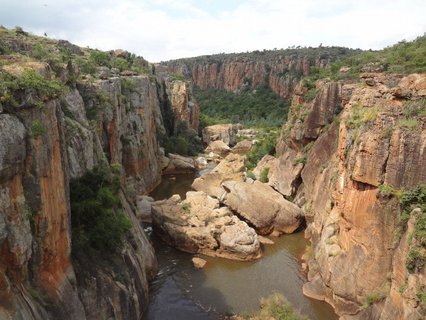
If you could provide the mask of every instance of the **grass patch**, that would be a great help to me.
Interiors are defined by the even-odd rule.
[[[351,129],[357,129],[364,125],[365,125],[374,121],[379,113],[379,109],[376,107],[372,107],[368,108],[364,107],[361,105],[354,105],[351,109],[348,117],[346,120],[346,126]]]
[[[418,120],[413,118],[410,119],[404,118],[398,120],[398,127],[405,128],[411,130],[415,129],[417,128],[419,124]]]
[[[259,181],[263,183],[267,183],[269,181],[268,176],[270,168],[268,167],[266,167],[262,169],[259,176]]]

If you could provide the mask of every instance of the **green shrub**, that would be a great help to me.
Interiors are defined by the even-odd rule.
[[[308,90],[304,97],[305,101],[308,102],[313,101],[316,95],[316,89],[314,88]]]
[[[76,64],[79,66],[81,73],[86,74],[94,75],[96,71],[96,67],[94,63],[90,61],[84,59],[80,57],[77,57],[75,60]]]
[[[185,202],[182,203],[182,208],[185,214],[190,214],[191,207],[191,203]]]
[[[395,191],[395,190],[391,185],[385,184],[381,184],[383,185],[379,185],[378,189],[377,196],[381,196],[388,197],[388,198],[394,195]]]
[[[418,289],[416,296],[419,301],[419,305],[421,314],[425,314],[426,312],[426,292],[424,290],[426,289],[422,288],[424,289]]]
[[[249,170],[248,172],[247,170],[246,177],[251,179],[253,180],[256,180],[256,177],[254,173],[252,172],[254,171]]]
[[[49,52],[44,48],[42,44],[38,43],[34,45],[32,49],[32,56],[37,59],[40,60],[44,60],[48,58],[49,54]]]
[[[406,224],[414,208],[420,208],[420,213],[416,215],[414,231],[411,235],[411,240],[409,244],[409,251],[407,256],[406,265],[407,270],[411,273],[420,272],[426,263],[426,184],[420,184],[414,188],[403,192],[400,198],[401,214],[399,223],[402,230],[406,229]]]
[[[39,97],[43,100],[50,98],[58,97],[63,91],[64,87],[57,82],[53,80],[47,80],[41,75],[35,71],[31,69],[26,69],[22,74],[22,75],[19,79],[18,84],[20,88],[29,92],[36,92]]]
[[[398,120],[398,126],[404,128],[411,130],[417,128],[419,124],[418,120],[413,118],[411,119],[403,118]]]
[[[6,109],[10,109],[10,111],[19,104],[18,103],[16,96],[15,98],[15,93],[19,88],[18,79],[15,77],[11,75],[4,72],[0,71],[0,102]]]
[[[37,137],[41,135],[44,135],[47,131],[46,127],[38,120],[33,120],[31,124],[31,133],[32,137],[36,138]]]
[[[259,181],[263,183],[267,183],[269,181],[268,176],[270,168],[268,167],[266,167],[262,169],[259,175]]]
[[[121,71],[128,70],[129,68],[129,64],[127,60],[119,57],[117,58],[112,59],[111,63],[111,67],[119,69]]]
[[[293,160],[293,166],[295,166],[299,164],[306,164],[307,162],[307,156],[304,154],[298,157]]]
[[[254,169],[259,161],[267,154],[271,155],[275,155],[275,147],[278,134],[276,131],[270,131],[264,134],[260,139],[259,143],[255,144],[254,146],[246,156],[246,167],[250,170]]]
[[[280,294],[275,293],[270,296],[266,298],[262,298],[260,302],[261,306],[261,309],[258,314],[253,316],[250,316],[246,319],[257,320],[269,319],[282,320],[307,320],[307,318],[300,315],[296,312],[294,310],[290,303]]]
[[[381,301],[385,299],[386,298],[386,294],[383,292],[374,292],[366,297],[366,306],[369,306],[373,304]]]
[[[356,106],[352,106],[349,117],[346,120],[346,126],[351,129],[357,129],[364,125],[365,125],[374,121],[379,113],[379,111],[377,107],[372,107],[368,108],[361,105],[354,105]]]
[[[178,81],[184,81],[186,80],[184,76],[181,74],[177,73],[173,73],[169,76],[169,80],[172,81],[180,80]]]
[[[111,169],[106,165],[96,167],[91,171],[86,172],[82,177],[71,181],[70,186],[72,236],[73,252],[77,253],[88,246],[106,253],[114,253],[122,247],[124,238],[130,230],[132,225],[130,220],[121,212],[121,202],[119,197],[120,185],[120,178],[117,170]]]
[[[89,56],[89,61],[95,65],[109,67],[111,67],[111,58],[110,53],[97,50],[95,50],[91,52]]]
[[[121,78],[121,91],[125,93],[129,93],[135,91],[136,87],[136,84],[132,81],[126,78]]]
[[[16,26],[14,30],[15,34],[18,35],[28,36],[29,35],[28,32],[24,31],[22,27],[18,26]]]

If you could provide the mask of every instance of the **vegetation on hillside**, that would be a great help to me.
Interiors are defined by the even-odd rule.
[[[94,49],[86,48],[81,48],[66,41],[62,40],[55,40],[44,37],[37,36],[23,31],[19,26],[14,29],[10,30],[4,28],[0,28],[0,55],[8,55],[0,58],[0,67],[9,64],[19,62],[38,61],[47,63],[53,71],[58,70],[64,63],[71,72],[74,69],[70,66],[78,66],[80,76],[89,75],[96,78],[99,74],[98,69],[100,67],[116,68],[119,72],[128,71],[134,74],[151,74],[149,63],[143,58],[127,52],[117,53],[112,51],[106,52]]]
[[[120,185],[119,168],[112,166],[112,172],[107,165],[102,165],[96,167],[92,170],[85,173],[82,177],[72,180],[70,184],[71,217],[72,231],[72,248],[74,254],[89,247],[105,253],[113,253],[118,251],[123,245],[124,237],[129,233],[132,223],[121,211],[121,202],[119,197]]]
[[[235,93],[217,89],[211,89],[203,90],[195,88],[194,95],[201,107],[202,115],[208,116],[203,119],[210,124],[222,122],[242,123],[247,126],[264,127],[279,127],[286,119],[290,102],[285,101],[266,87],[260,87],[254,90],[247,86]]]
[[[164,63],[166,64],[178,62],[183,62],[190,66],[197,64],[211,64],[215,63],[219,64],[225,61],[244,61],[248,60],[253,61],[264,61],[268,63],[274,63],[282,59],[283,56],[289,56],[306,57],[313,63],[317,57],[327,58],[333,61],[338,60],[343,56],[347,56],[362,52],[360,49],[353,49],[342,47],[333,46],[329,47],[312,47],[290,46],[292,47],[269,50],[255,50],[250,52],[232,53],[222,53],[188,58],[178,59]]]
[[[411,41],[401,41],[396,44],[379,51],[365,51],[345,57],[332,63],[329,67],[323,68],[312,68],[311,73],[307,80],[312,81],[319,79],[329,78],[333,80],[346,79],[358,79],[360,72],[377,69],[389,73],[405,74],[414,73],[426,73],[426,34]]]

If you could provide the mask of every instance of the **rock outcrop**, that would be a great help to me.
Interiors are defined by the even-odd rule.
[[[174,195],[171,199],[154,202],[152,207],[153,223],[155,229],[166,242],[175,247],[183,251],[194,253],[200,253],[212,256],[238,260],[250,260],[259,258],[261,255],[261,250],[259,241],[256,232],[232,213],[227,207],[220,207],[218,200],[213,198],[202,192],[197,192],[189,191],[186,196],[186,200],[182,202],[179,195]]]
[[[298,228],[303,220],[303,212],[299,207],[288,201],[280,194],[265,184],[255,180],[254,183],[226,181],[222,185],[227,193],[224,198],[224,203],[241,216],[245,220],[256,229],[259,234],[264,235],[274,232],[275,236],[284,233],[292,233]]]
[[[245,177],[244,173],[245,169],[244,160],[245,158],[243,156],[236,154],[229,154],[226,158],[221,161],[212,171],[201,176],[195,179],[192,185],[192,188],[198,191],[202,191],[213,197],[218,199],[222,199],[226,193],[222,186],[222,183],[229,180],[236,181],[244,181]]]
[[[21,320],[72,319],[140,319],[148,301],[148,282],[156,273],[156,260],[153,249],[138,220],[146,208],[140,196],[154,188],[160,181],[164,155],[159,145],[158,137],[165,133],[164,123],[188,120],[191,126],[196,127],[198,122],[198,110],[196,106],[188,111],[183,105],[192,106],[187,84],[175,83],[168,91],[156,81],[148,63],[139,57],[135,58],[148,74],[141,76],[130,70],[121,71],[99,66],[93,73],[97,78],[87,74],[79,74],[80,70],[73,60],[67,64],[39,62],[27,56],[33,46],[27,40],[36,41],[36,37],[13,37],[2,31],[1,38],[6,34],[5,44],[10,50],[19,52],[10,59],[1,55],[2,96],[0,111],[0,318]],[[124,216],[131,221],[132,226],[121,250],[116,256],[96,251],[75,253],[71,256],[73,230],[71,225],[70,180],[77,179],[100,164],[118,172],[120,177],[120,199]],[[31,88],[19,89],[2,79],[12,79],[16,82],[24,76],[35,82]],[[57,49],[64,45],[74,54],[82,54],[72,44],[52,41],[44,43]],[[177,110],[175,114],[167,114],[164,109],[165,100]],[[127,57],[127,52],[115,52],[116,57]],[[9,95],[4,100],[3,92]]]
[[[168,99],[170,102],[174,115],[176,121],[176,125],[181,122],[187,122],[190,126],[190,127],[198,132],[200,107],[192,98],[192,92],[189,87],[188,82],[180,80],[166,80],[166,87]]]
[[[209,143],[210,144],[206,147],[205,152],[207,154],[212,153],[219,156],[220,157],[225,157],[231,150],[231,148],[221,140],[217,140]]]
[[[169,154],[168,156],[169,160],[170,160],[168,165],[163,171],[164,174],[178,174],[195,172],[195,162],[193,158],[189,157],[187,157],[175,154]]]
[[[202,134],[203,138],[203,142],[208,145],[214,141],[220,140],[226,144],[227,146],[231,146],[235,145],[236,135],[238,131],[239,125],[231,124],[218,124],[216,125],[208,126],[203,129]]]
[[[420,319],[425,315],[419,304],[419,296],[425,286],[424,270],[417,273],[409,272],[406,268],[407,251],[406,233],[400,240],[396,235],[400,227],[398,199],[391,195],[384,196],[380,191],[387,187],[392,190],[409,189],[426,182],[426,177],[422,169],[425,164],[426,121],[421,111],[424,107],[423,92],[425,75],[412,75],[400,80],[392,76],[376,73],[362,76],[366,84],[340,83],[317,83],[317,95],[312,102],[305,102],[300,106],[301,99],[294,99],[288,123],[284,126],[277,148],[281,159],[292,159],[293,164],[299,163],[303,168],[293,174],[289,164],[278,170],[283,178],[275,187],[286,195],[294,192],[290,187],[295,175],[300,175],[294,201],[304,208],[307,218],[306,234],[312,243],[312,254],[304,256],[308,262],[308,283],[304,285],[304,293],[311,297],[327,301],[332,304],[342,319]],[[269,159],[270,173],[277,169],[274,163],[279,160]],[[269,174],[269,180],[274,180],[273,175]],[[407,231],[412,228],[408,222]]]
[[[183,75],[192,81],[195,86],[201,89],[215,88],[235,92],[242,88],[247,86],[255,88],[266,84],[276,94],[286,99],[291,99],[301,77],[311,74],[312,68],[322,68],[341,57],[353,54],[355,51],[346,48],[330,47],[332,48],[298,49],[279,50],[225,55],[214,55],[188,59],[181,59],[164,63],[162,67],[171,72]]]

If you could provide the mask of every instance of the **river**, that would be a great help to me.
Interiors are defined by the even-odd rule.
[[[260,299],[276,292],[282,293],[297,311],[313,320],[333,320],[338,318],[329,304],[305,297],[302,293],[302,285],[306,281],[306,277],[301,268],[300,258],[306,247],[307,243],[303,236],[303,232],[282,236],[278,238],[271,238],[276,244],[264,246],[264,255],[261,259],[251,262],[243,262],[202,256],[208,262],[205,268],[200,270],[194,268],[191,261],[194,255],[181,252],[165,244],[147,227],[154,246],[158,260],[159,271],[150,288],[150,302],[143,320],[169,320],[224,319],[227,315],[235,313],[246,314],[258,310]],[[163,181],[151,195],[156,200],[167,198],[177,193],[184,197],[196,175],[189,174],[172,177],[163,177]]]

